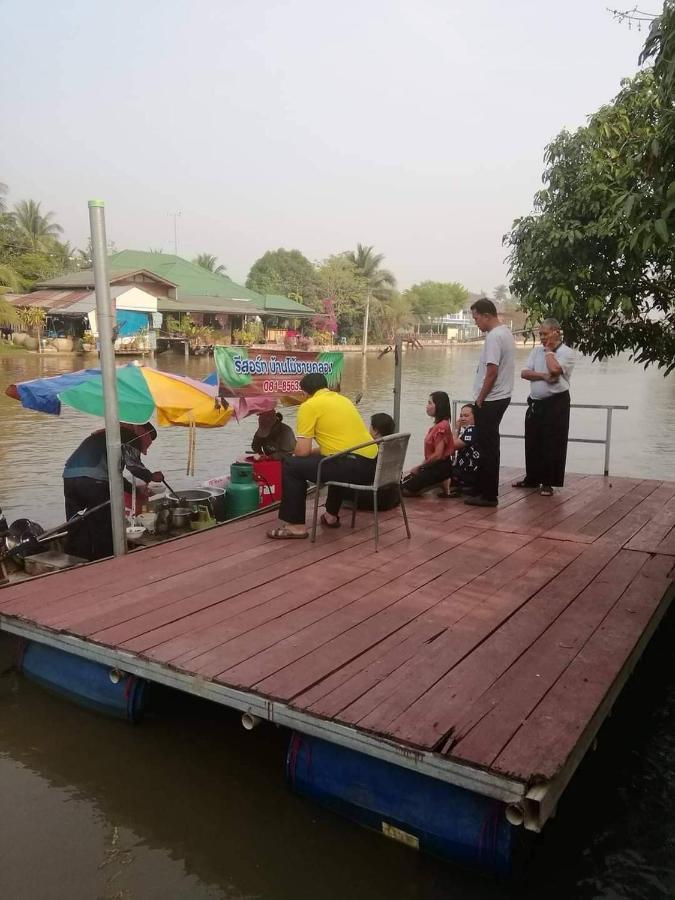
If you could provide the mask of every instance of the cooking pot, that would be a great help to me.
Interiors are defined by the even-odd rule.
[[[211,495],[210,491],[206,490],[180,490],[168,494],[168,497],[171,502],[172,506],[188,506],[196,509],[200,505],[210,505]]]
[[[182,528],[188,526],[190,522],[192,514],[192,510],[190,507],[182,506],[176,506],[171,509],[171,526],[174,528]]]

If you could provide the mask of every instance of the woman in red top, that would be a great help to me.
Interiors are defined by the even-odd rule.
[[[410,496],[421,492],[441,483],[450,477],[452,472],[452,455],[454,451],[454,445],[450,422],[450,402],[447,393],[442,391],[435,391],[429,397],[426,408],[427,415],[434,418],[434,424],[428,431],[424,440],[424,462],[412,468],[402,481],[402,487],[405,495]]]

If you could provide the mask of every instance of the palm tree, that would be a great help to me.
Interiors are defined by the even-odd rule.
[[[55,216],[53,212],[41,213],[41,202],[30,200],[15,203],[13,217],[20,231],[26,239],[33,250],[48,249],[50,242],[63,232],[62,226],[50,220]]]
[[[77,268],[77,254],[81,253],[68,241],[62,243],[54,239],[51,243],[50,251],[51,255],[54,260],[64,272]]]
[[[396,287],[396,279],[391,271],[381,268],[380,265],[384,259],[384,255],[375,253],[373,246],[366,246],[359,243],[355,252],[350,250],[345,255],[354,265],[359,275],[366,279],[371,295],[379,300],[387,300],[391,295],[391,291]]]
[[[205,253],[200,253],[192,262],[207,270],[215,274],[224,274],[226,271],[226,266],[222,264],[216,266],[217,260],[216,256]]]
[[[365,355],[367,348],[371,297],[378,301],[379,318],[383,318],[383,308],[392,298],[396,284],[396,279],[391,271],[381,268],[381,264],[384,259],[384,255],[375,253],[373,246],[366,246],[358,243],[356,251],[349,251],[345,253],[346,258],[352,262],[357,272],[367,283],[368,292],[364,316],[362,353]]]
[[[6,202],[3,195],[6,195],[8,192],[8,188],[7,184],[0,182],[0,213],[4,213],[6,210]]]

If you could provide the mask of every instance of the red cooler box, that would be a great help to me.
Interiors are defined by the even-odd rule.
[[[267,460],[269,459],[255,460],[250,457],[248,461],[252,462],[254,475],[259,485],[260,493],[260,508],[264,507],[281,500],[282,492],[282,462],[277,460]]]

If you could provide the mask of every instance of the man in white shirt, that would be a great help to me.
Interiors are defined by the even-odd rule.
[[[476,446],[479,453],[479,462],[475,485],[476,495],[465,500],[466,505],[493,507],[497,506],[500,458],[500,445],[499,424],[510,402],[514,382],[515,366],[515,341],[509,328],[500,323],[494,302],[482,297],[470,306],[476,326],[487,335],[479,359],[474,384],[474,414],[476,429]]]
[[[530,382],[530,393],[525,420],[525,441],[526,475],[514,487],[537,488],[542,496],[553,496],[553,486],[562,486],[564,481],[570,414],[570,401],[569,384],[575,361],[575,352],[563,343],[560,324],[555,318],[544,319],[539,328],[540,345],[533,349],[520,376]]]

